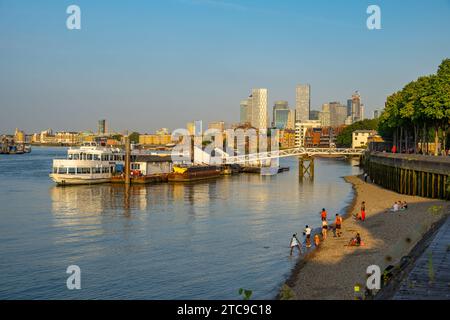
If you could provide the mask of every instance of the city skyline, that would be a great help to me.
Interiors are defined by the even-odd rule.
[[[382,30],[371,31],[365,28],[367,1],[351,1],[341,4],[320,1],[314,4],[291,1],[269,1],[262,3],[251,1],[165,1],[129,6],[81,0],[77,2],[82,11],[82,30],[70,31],[65,28],[66,8],[71,2],[63,1],[59,4],[50,1],[34,2],[1,1],[0,6],[0,35],[2,51],[0,85],[1,111],[9,116],[0,117],[1,133],[12,132],[17,127],[34,133],[50,127],[56,130],[82,131],[95,128],[96,119],[107,119],[112,131],[136,130],[142,132],[152,132],[162,126],[179,129],[190,119],[202,119],[206,122],[220,120],[230,123],[239,121],[239,101],[249,88],[268,88],[270,93],[269,106],[275,101],[285,100],[295,107],[295,85],[308,82],[312,87],[311,110],[317,110],[327,101],[346,101],[355,90],[362,92],[366,116],[383,107],[387,95],[400,89],[406,81],[432,72],[450,50],[450,44],[442,40],[450,26],[447,16],[450,11],[449,2],[444,0],[428,3],[413,1],[406,5],[379,0],[383,19]],[[350,50],[344,49],[357,40],[358,44]],[[265,23],[272,19],[277,19],[277,25]],[[330,46],[343,49],[329,51]]]

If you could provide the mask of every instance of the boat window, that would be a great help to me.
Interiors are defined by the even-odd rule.
[[[58,174],[67,174],[67,168],[58,168]]]
[[[140,170],[140,164],[136,163],[132,163],[131,166],[131,170]]]
[[[53,173],[55,173],[56,174],[58,170],[58,168],[54,167],[53,169]]]
[[[78,154],[74,154],[73,157],[74,160],[79,160],[80,159],[80,155]]]
[[[92,160],[92,154],[87,154],[87,160]]]
[[[108,159],[107,160],[107,155],[101,155],[101,160],[103,161],[107,161]]]
[[[81,174],[82,173],[82,169],[81,168],[77,168],[77,174]]]
[[[75,168],[69,168],[68,171],[69,174],[75,174],[76,170]]]
[[[96,161],[100,160],[100,158],[98,154],[94,154],[93,156],[93,160],[97,160]]]
[[[82,173],[85,174],[90,174],[90,168],[82,168]]]
[[[96,167],[92,169],[92,171],[94,174],[98,174],[101,173],[101,168]]]
[[[73,155],[72,154],[68,154],[68,160],[72,160],[73,159]]]

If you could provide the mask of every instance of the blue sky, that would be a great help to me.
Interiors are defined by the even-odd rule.
[[[319,0],[315,1],[287,0],[145,0],[123,1],[80,0],[44,0],[38,1],[0,0],[0,132],[12,132],[16,126],[30,132],[48,128],[74,130],[95,129],[97,119],[106,118],[111,129],[119,131],[126,129],[151,132],[160,127],[177,128],[194,119],[235,121],[239,121],[239,102],[255,87],[269,88],[269,106],[276,100],[287,100],[294,108],[296,83],[310,83],[312,87],[312,109],[319,109],[322,103],[338,100],[344,103],[354,90],[359,90],[366,105],[366,114],[372,114],[372,110],[383,106],[386,96],[421,75],[434,73],[441,60],[450,56],[450,0],[414,1]],[[382,14],[382,30],[370,31],[366,28],[366,10],[369,4],[379,4]],[[81,7],[83,29],[70,31],[66,27],[66,7],[72,3]]]

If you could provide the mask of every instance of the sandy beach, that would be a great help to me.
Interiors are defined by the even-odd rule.
[[[295,267],[291,277],[286,283],[295,294],[294,298],[303,300],[320,299],[355,299],[355,285],[364,285],[366,281],[366,271],[367,267],[374,264],[380,266],[382,271],[389,265],[393,265],[399,262],[401,258],[409,253],[431,227],[435,223],[442,219],[450,210],[450,203],[445,201],[402,195],[382,188],[372,183],[365,183],[360,177],[353,176],[345,178],[347,182],[352,183],[355,191],[354,203],[350,206],[343,224],[343,237],[333,237],[333,233],[329,231],[327,240],[323,242]],[[408,201],[408,210],[393,213],[388,211],[395,201]],[[350,215],[359,212],[362,200],[366,202],[366,218],[365,222],[357,221]],[[361,247],[348,247],[349,240],[359,232],[364,243]],[[328,218],[330,222],[333,218],[329,213]],[[317,226],[321,224],[318,220]]]

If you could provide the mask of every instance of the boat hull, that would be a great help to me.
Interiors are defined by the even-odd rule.
[[[74,176],[59,174],[50,174],[50,178],[58,185],[85,185],[98,184],[107,183],[111,181],[111,177],[86,177]]]
[[[174,167],[174,172],[168,174],[168,182],[189,182],[202,180],[216,178],[221,176],[220,170],[216,167],[210,166],[212,167],[202,167],[178,168]]]

